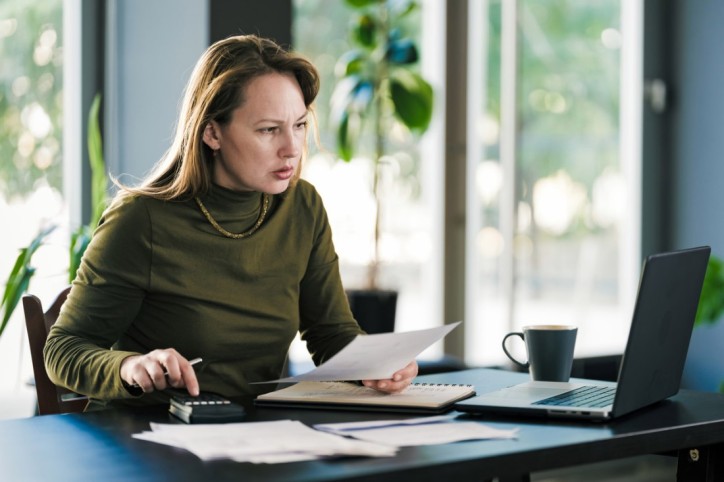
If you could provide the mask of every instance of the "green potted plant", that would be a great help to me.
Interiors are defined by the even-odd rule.
[[[379,282],[381,214],[383,202],[380,181],[380,170],[387,154],[389,133],[395,125],[402,126],[414,135],[420,135],[427,130],[432,116],[433,102],[433,88],[416,70],[419,56],[415,41],[403,31],[404,20],[419,7],[415,0],[345,0],[355,12],[350,33],[352,48],[339,57],[335,70],[338,80],[332,93],[330,118],[335,128],[337,153],[341,161],[350,162],[360,148],[362,139],[368,140],[365,144],[374,146],[366,154],[371,156],[373,169],[371,190],[376,204],[372,258],[367,267],[366,286],[361,290],[349,290],[348,295],[355,317],[364,325],[362,317],[379,322],[384,315],[378,309],[369,305],[368,298],[388,306],[383,311],[392,310],[392,327],[397,296],[395,291],[380,289]],[[369,332],[388,331],[390,321],[384,323],[388,328],[365,327]]]
[[[708,265],[703,285],[698,309],[695,321],[695,326],[713,325],[718,322],[724,314],[724,261],[711,254]],[[722,381],[719,388],[720,392],[724,393],[724,381]]]
[[[89,243],[93,232],[107,204],[107,191],[108,181],[103,154],[99,120],[101,94],[97,94],[92,103],[89,114],[88,131],[88,147],[91,171],[91,200],[92,210],[90,222],[75,229],[70,235],[68,280],[69,284],[74,279],[83,254]],[[32,264],[33,255],[44,242],[47,236],[56,229],[58,225],[51,225],[41,229],[27,247],[22,248],[7,279],[0,306],[2,313],[0,320],[0,337],[22,296],[28,289],[30,281],[35,273],[35,268]]]

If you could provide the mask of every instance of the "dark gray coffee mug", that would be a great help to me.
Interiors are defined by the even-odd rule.
[[[522,332],[510,332],[503,339],[502,346],[505,353],[511,361],[525,368],[529,368],[531,377],[534,381],[568,381],[570,377],[577,331],[576,327],[568,325],[533,325],[524,327]],[[506,347],[505,341],[512,336],[518,336],[525,342],[528,358],[526,363],[520,362],[511,355]]]

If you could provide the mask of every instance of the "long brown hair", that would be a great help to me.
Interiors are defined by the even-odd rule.
[[[257,77],[271,73],[291,73],[296,79],[301,89],[305,104],[314,120],[312,105],[319,91],[319,75],[315,67],[302,56],[285,50],[273,41],[253,35],[241,35],[227,38],[211,45],[197,62],[185,91],[173,143],[141,185],[136,187],[125,186],[114,180],[121,189],[118,195],[137,194],[164,200],[187,199],[204,194],[211,186],[213,154],[211,150],[203,141],[203,132],[208,123],[213,120],[223,125],[230,122],[232,112],[243,103],[246,86]],[[302,165],[301,160],[293,181],[298,179]],[[306,146],[302,158],[306,155]]]

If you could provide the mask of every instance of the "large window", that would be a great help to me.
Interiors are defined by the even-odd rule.
[[[62,69],[63,63],[62,0],[3,0],[0,4],[0,218],[3,224],[3,233],[0,237],[0,275],[3,288],[20,248],[28,245],[42,227],[68,219],[62,195],[63,172],[62,145]],[[26,346],[22,307],[18,306],[0,340],[0,398],[23,391],[31,399],[35,392],[25,384],[31,379],[32,371]],[[42,286],[51,293],[67,283],[67,270],[63,264],[67,262],[67,234],[58,228],[36,254],[33,264],[38,267],[30,289]]]
[[[621,141],[631,119],[622,115],[624,90],[631,87],[624,71],[632,66],[623,61],[624,49],[637,50],[636,31],[622,29],[622,2],[617,0],[577,1],[493,0],[469,3],[472,23],[486,28],[470,28],[470,98],[478,99],[469,118],[468,155],[467,252],[468,260],[466,353],[469,362],[476,364],[499,363],[503,358],[499,343],[505,333],[536,322],[579,325],[577,356],[622,352],[630,318],[638,265],[639,237],[637,167],[641,159],[629,155],[633,145]]]
[[[467,74],[452,80],[453,86],[437,82],[437,100],[446,98],[444,90],[466,93],[467,125],[466,155],[465,253],[446,253],[465,269],[456,275],[464,280],[465,361],[473,365],[501,364],[505,359],[499,343],[505,333],[531,323],[562,323],[580,326],[576,356],[621,353],[625,342],[640,269],[640,110],[642,2],[551,0],[472,0],[467,3],[467,58],[447,58],[448,67],[465,62]],[[394,212],[386,213],[384,278],[401,290],[399,329],[413,329],[456,320],[443,320],[439,306],[443,290],[440,263],[442,248],[439,238],[443,197],[440,191],[439,151],[408,142],[400,144],[395,169],[408,174],[394,184]],[[363,156],[346,165],[328,153],[315,153],[304,174],[316,184],[326,200],[342,265],[343,278],[348,286],[360,281],[369,250],[370,221],[374,207],[367,186],[369,171]],[[325,124],[336,58],[347,48],[346,38],[351,13],[342,1],[298,0],[294,4],[294,47],[308,54],[323,73],[323,88],[318,105],[324,145],[333,147],[334,137]],[[440,29],[446,19],[445,2],[424,2],[417,21],[427,65],[442,57],[437,51],[459,32]],[[425,136],[425,142],[437,147],[435,130]],[[438,104],[436,122],[448,122]],[[431,70],[444,77],[443,61]],[[448,181],[447,189],[459,188]]]

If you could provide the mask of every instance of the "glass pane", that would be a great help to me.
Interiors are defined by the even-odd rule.
[[[41,228],[53,223],[67,224],[67,213],[61,196],[62,186],[62,0],[4,0],[0,5],[0,216],[4,227],[0,242],[0,273],[3,288],[20,248],[27,246]],[[4,368],[0,373],[0,394],[11,392],[34,396],[34,390],[25,383],[31,379],[32,371],[25,347],[25,327],[20,303],[0,339],[0,363]],[[67,238],[57,229],[36,253],[32,263],[37,269],[29,288],[45,301],[44,292],[56,294],[67,282]]]
[[[369,129],[365,129],[360,146],[351,162],[341,162],[336,154],[336,135],[329,120],[331,95],[337,81],[334,70],[338,58],[352,47],[350,40],[350,26],[356,13],[344,2],[317,0],[294,0],[293,47],[308,56],[320,71],[322,86],[316,105],[322,149],[312,151],[302,176],[315,185],[323,197],[330,219],[336,248],[340,258],[341,272],[346,289],[363,288],[366,281],[367,267],[373,255],[375,199],[372,194],[374,140]],[[429,164],[436,161],[421,154],[420,139],[397,125],[386,137],[387,153],[381,174],[383,193],[381,218],[380,253],[381,262],[379,281],[380,288],[399,290],[395,329],[403,331],[438,325],[442,321],[438,315],[442,293],[439,278],[434,275],[437,260],[441,259],[440,247],[434,234],[439,231],[440,219],[433,215],[430,206],[439,205],[439,187],[431,188],[429,183],[439,183],[441,178],[429,175],[434,168]],[[416,39],[419,48],[423,10],[419,8],[406,15],[402,29]]]
[[[490,0],[486,13],[488,25],[487,50],[481,54],[487,74],[484,80],[486,93],[478,124],[482,154],[473,165],[476,187],[472,216],[476,229],[471,252],[476,260],[474,292],[479,295],[474,305],[476,340],[468,351],[476,363],[503,362],[500,340],[505,332],[535,323],[578,324],[579,328],[577,355],[621,352],[622,335],[630,318],[630,295],[621,296],[620,288],[622,252],[637,249],[622,230],[627,201],[631,196],[620,160],[619,124],[620,88],[621,5],[617,0],[586,2],[555,0],[543,3],[532,0],[522,0],[517,3],[516,121],[514,170],[501,161],[501,88],[501,47],[504,12],[500,1]],[[511,214],[504,212],[506,194],[513,199]],[[501,221],[506,215],[514,220],[509,227]]]

